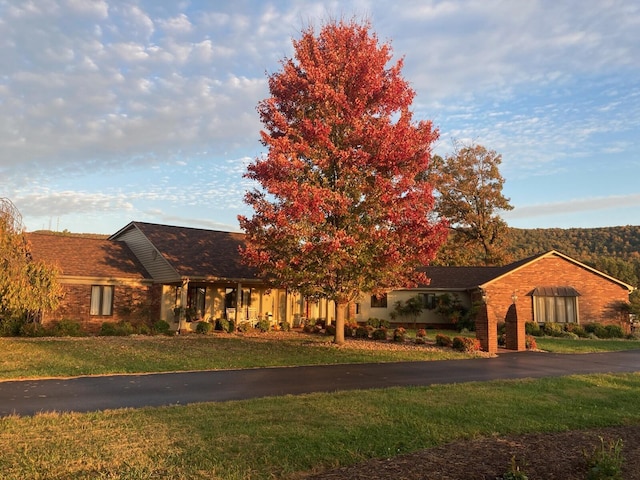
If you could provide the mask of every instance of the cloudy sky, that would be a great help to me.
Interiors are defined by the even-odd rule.
[[[413,107],[416,119],[431,119],[441,132],[435,153],[451,152],[453,139],[478,142],[503,154],[504,193],[516,209],[503,216],[511,226],[525,228],[640,225],[640,4],[629,0],[441,0],[263,1],[87,0],[0,0],[0,197],[10,198],[20,211],[26,228],[112,234],[132,220],[237,231],[237,214],[252,214],[241,199],[249,184],[241,177],[248,163],[265,152],[258,140],[261,126],[254,107],[268,95],[265,76],[278,70],[281,58],[292,55],[291,39],[298,37],[301,29],[334,18],[368,18],[381,41],[391,41],[395,56],[406,58],[403,74],[417,92]]]

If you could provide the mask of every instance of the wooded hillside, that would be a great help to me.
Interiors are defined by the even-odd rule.
[[[617,227],[556,229],[525,229],[509,228],[512,243],[509,252],[514,260],[525,258],[532,255],[553,249],[572,257],[579,261],[635,286],[639,286],[640,272],[640,226],[621,226]]]

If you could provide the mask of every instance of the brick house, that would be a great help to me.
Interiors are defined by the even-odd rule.
[[[557,251],[550,251],[500,267],[426,267],[426,273],[430,280],[429,285],[422,285],[416,288],[389,292],[385,298],[363,297],[358,309],[357,321],[366,321],[370,316],[390,320],[395,304],[417,295],[421,297],[425,308],[417,319],[417,323],[426,326],[447,326],[447,322],[435,310],[437,297],[446,294],[454,298],[467,309],[474,304],[486,304],[487,314],[492,322],[504,322],[512,304],[517,304],[519,321],[526,322],[588,323],[593,322],[625,324],[629,319],[620,313],[620,305],[627,302],[634,287],[601,272]]]
[[[65,294],[61,307],[55,312],[44,314],[43,323],[66,318],[81,321],[87,330],[96,331],[104,321],[164,319],[178,331],[192,331],[198,320],[225,318],[240,323],[268,319],[273,325],[285,322],[296,327],[301,318],[323,319],[331,323],[335,317],[335,307],[328,301],[308,301],[294,292],[268,287],[253,270],[241,262],[239,251],[244,234],[139,222],[132,222],[106,239],[36,233],[28,234],[33,256],[59,266]],[[373,317],[392,320],[395,304],[419,295],[425,308],[418,317],[411,319],[395,319],[397,323],[411,323],[417,326],[454,326],[435,311],[437,297],[447,294],[468,308],[475,304],[486,304],[486,314],[492,323],[504,322],[512,304],[516,304],[520,321],[585,323],[594,321],[625,323],[618,306],[627,302],[633,287],[556,251],[551,251],[500,267],[426,267],[430,283],[416,288],[395,290],[382,297],[363,296],[347,318],[362,323]]]

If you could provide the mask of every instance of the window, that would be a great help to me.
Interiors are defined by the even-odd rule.
[[[428,293],[426,294],[422,294],[423,306],[423,308],[430,310],[432,310],[436,308],[437,304],[436,295],[432,293]]]
[[[206,288],[203,286],[189,285],[187,293],[187,307],[189,311],[190,315],[189,316],[193,315],[192,320],[199,319],[204,319],[205,306],[206,292]]]
[[[534,305],[535,321],[539,323],[553,322],[556,323],[577,323],[578,319],[578,299],[579,293],[571,287],[538,287],[533,291]]]
[[[90,315],[103,316],[110,316],[113,312],[113,298],[114,286],[97,285],[91,286],[91,292]]]
[[[385,295],[377,296],[375,295],[371,296],[371,307],[374,308],[387,308],[387,294],[383,294]]]

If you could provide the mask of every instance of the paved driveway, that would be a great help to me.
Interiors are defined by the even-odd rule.
[[[295,395],[314,392],[332,392],[342,390],[381,388],[395,386],[424,386],[438,384],[504,379],[549,377],[576,374],[630,372],[640,372],[640,349],[631,351],[575,355],[534,352],[502,353],[497,357],[466,360],[291,367],[133,375],[93,376],[62,379],[10,381],[0,382],[0,417],[12,414],[27,415],[48,411],[69,412],[84,412],[129,407],[180,405],[199,402],[215,402],[291,394]]]

